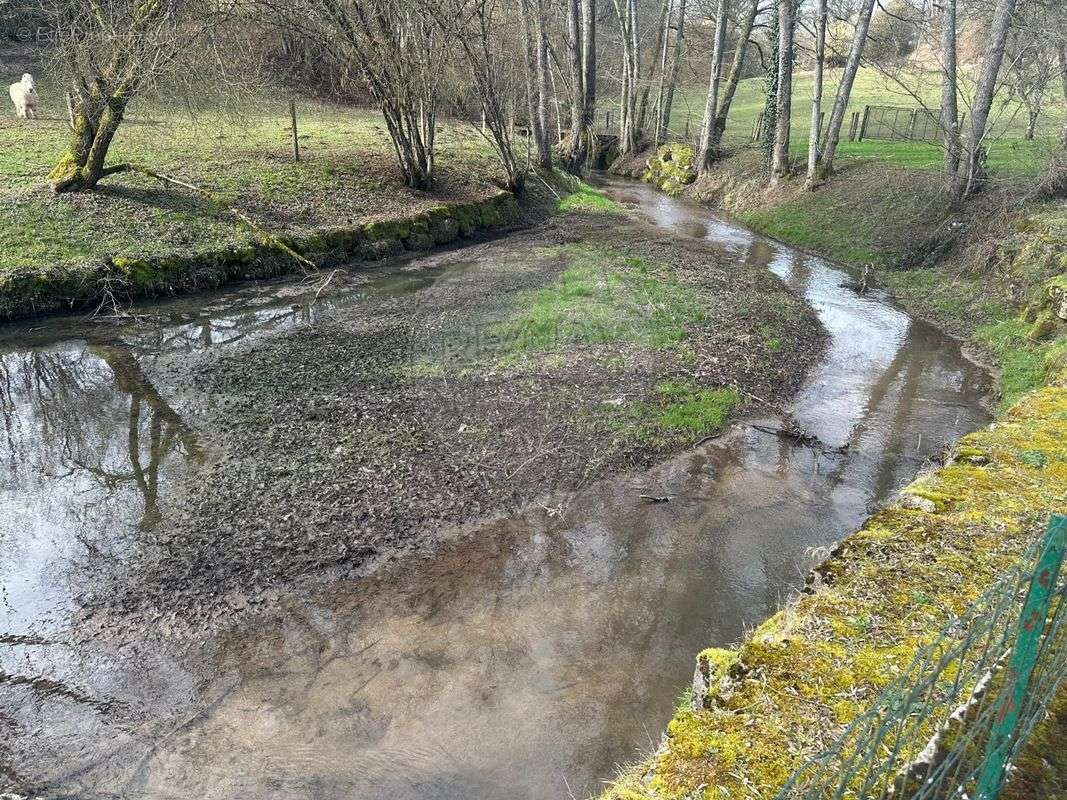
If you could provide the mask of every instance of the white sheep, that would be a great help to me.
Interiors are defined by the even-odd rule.
[[[14,104],[17,117],[21,118],[36,119],[39,99],[36,89],[34,79],[31,74],[27,73],[22,76],[21,81],[10,86],[9,93]]]

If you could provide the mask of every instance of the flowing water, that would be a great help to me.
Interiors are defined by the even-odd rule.
[[[828,447],[799,446],[747,424],[641,475],[607,480],[575,496],[562,517],[538,508],[469,530],[433,557],[359,581],[344,581],[284,597],[192,644],[155,637],[70,636],[67,623],[87,591],[76,568],[81,553],[121,553],[129,532],[154,525],[166,490],[194,470],[210,446],[149,376],[154,359],[213,348],[314,321],[324,303],[343,308],[419,290],[459,265],[435,269],[433,260],[375,273],[367,282],[314,304],[306,287],[279,284],[164,305],[139,326],[111,328],[52,322],[46,332],[14,327],[1,342],[0,529],[0,787],[29,785],[70,797],[233,798],[580,798],[596,792],[617,766],[654,747],[702,647],[728,644],[772,613],[802,582],[814,548],[832,546],[953,440],[986,422],[987,378],[950,339],[907,315],[880,293],[859,296],[841,285],[852,277],[840,267],[764,239],[701,209],[632,183],[609,182],[605,190],[679,236],[703,238],[742,269],[770,269],[812,305],[833,339],[796,399],[793,416]],[[644,491],[672,496],[669,504],[641,504],[636,496]]]

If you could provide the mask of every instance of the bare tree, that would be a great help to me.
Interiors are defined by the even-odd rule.
[[[710,165],[718,140],[716,121],[725,45],[727,20],[729,5],[727,0],[718,0],[709,83],[701,129],[697,158],[697,168],[700,173],[704,173]]]
[[[824,176],[832,175],[835,155],[852,89],[861,63],[876,0],[863,0],[858,16],[852,40],[828,123],[825,142],[819,153],[820,168]]]
[[[626,154],[636,149],[640,134],[638,118],[638,94],[640,86],[640,61],[638,45],[638,21],[636,0],[614,0],[615,10],[619,20],[622,46],[622,62],[619,131],[621,153]]]
[[[525,50],[525,68],[527,97],[531,131],[537,151],[537,166],[547,170],[552,170],[552,156],[548,133],[548,45],[545,0],[521,0]]]
[[[996,0],[989,36],[976,89],[969,130],[956,180],[955,189],[957,197],[965,197],[971,193],[982,176],[989,117],[997,87],[998,78],[1003,60],[1016,3],[1016,0]]]
[[[825,43],[827,20],[827,0],[816,0],[815,19],[815,67],[811,116],[807,160],[806,186],[810,189],[815,187],[817,176],[818,152],[820,139],[822,112],[823,77],[825,57]]]
[[[343,62],[364,81],[382,112],[405,183],[412,188],[429,189],[434,179],[436,122],[440,96],[441,64],[445,59],[446,43],[424,11],[415,5],[399,0],[303,0],[305,4],[279,4],[293,11],[287,18],[293,25],[307,26],[309,20],[318,41]]]
[[[423,0],[422,5],[426,14],[434,19],[442,35],[457,42],[469,69],[481,108],[486,137],[492,146],[505,173],[505,188],[518,192],[524,189],[527,171],[523,161],[514,151],[512,116],[507,106],[507,97],[510,92],[505,61],[510,55],[510,48],[503,34],[505,6],[498,0]]]
[[[778,48],[778,76],[774,141],[771,160],[770,175],[772,185],[789,172],[789,151],[791,124],[792,73],[794,54],[795,9],[793,0],[779,0],[778,5],[779,31]]]
[[[1010,56],[1007,80],[1011,92],[1022,104],[1027,115],[1025,138],[1033,141],[1038,120],[1046,104],[1057,89],[1055,78],[1059,72],[1057,43],[1044,40],[1034,36],[1031,30],[1024,28],[1016,31],[1010,44]]]
[[[568,15],[568,49],[570,72],[571,106],[571,128],[568,141],[565,148],[565,165],[570,172],[579,175],[584,167],[588,150],[590,118],[587,110],[588,100],[586,85],[587,70],[593,65],[593,73],[590,77],[595,81],[595,56],[589,57],[585,55],[586,51],[583,41],[583,0],[566,0]],[[588,33],[588,25],[584,28]]]
[[[57,193],[93,189],[108,172],[106,162],[110,147],[132,101],[153,81],[180,65],[182,57],[200,40],[206,37],[232,10],[228,3],[192,0],[117,0],[105,3],[94,0],[50,0],[44,6],[54,34],[52,45],[56,67],[71,81],[70,106],[73,128],[71,143],[48,177]]]
[[[942,0],[940,49],[942,70],[940,124],[943,141],[945,174],[951,178],[955,175],[958,168],[960,156],[960,146],[958,104],[957,49],[957,0]]]
[[[751,0],[747,8],[739,30],[731,68],[726,81],[722,99],[717,113],[715,135],[716,142],[719,142],[726,129],[729,113],[735,93],[743,73],[747,50],[757,18],[761,10],[760,0]]]
[[[670,30],[674,30],[673,43],[670,48],[669,65],[663,71],[664,78],[661,84],[662,90],[657,104],[658,110],[658,124],[657,141],[661,141],[666,139],[672,112],[674,97],[677,85],[683,45],[685,40],[686,0],[678,0],[677,7],[676,21],[672,27],[669,16],[665,34],[664,47],[664,53],[668,53],[668,42],[670,38]]]

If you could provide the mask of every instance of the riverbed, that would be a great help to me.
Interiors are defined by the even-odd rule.
[[[0,489],[0,786],[55,796],[177,798],[580,798],[593,794],[618,766],[653,748],[691,676],[695,653],[707,646],[728,644],[772,613],[802,582],[812,563],[961,435],[987,422],[988,376],[963,356],[956,342],[908,315],[877,290],[857,295],[848,270],[758,236],[701,208],[634,183],[606,181],[603,189],[674,239],[704,242],[740,272],[771,272],[809,304],[830,336],[786,411],[811,438],[799,441],[773,433],[787,421],[768,404],[727,432],[647,469],[626,471],[506,514],[493,513],[389,559],[367,559],[364,574],[322,578],[289,592],[283,584],[225,607],[204,623],[204,636],[177,635],[178,621],[158,607],[132,627],[98,599],[102,584],[78,569],[87,557],[121,564],[168,513],[168,489],[219,457],[188,408],[190,386],[157,381],[168,353],[194,357],[283,332],[308,329],[358,295],[417,303],[431,286],[465,268],[448,260],[383,269],[340,300],[322,283],[248,287],[169,307],[114,346],[100,340],[99,322],[50,324],[47,331],[25,328],[5,341],[5,478]],[[214,565],[190,564],[189,575]]]

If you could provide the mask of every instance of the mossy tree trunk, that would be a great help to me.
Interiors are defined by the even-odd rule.
[[[74,128],[71,142],[66,152],[48,176],[56,193],[68,193],[94,189],[107,172],[106,159],[112,143],[125,115],[129,103],[136,89],[136,79],[130,78],[121,82],[117,90],[106,94],[99,86],[93,88],[86,96],[84,92],[74,104]]]

